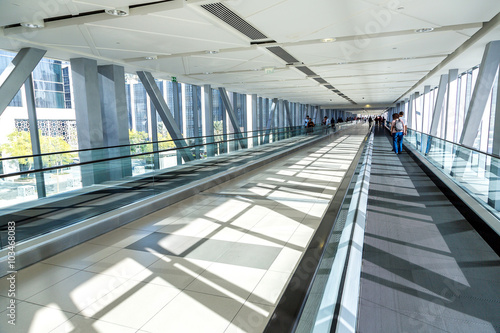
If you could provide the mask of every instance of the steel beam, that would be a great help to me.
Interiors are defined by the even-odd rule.
[[[42,153],[41,150],[38,126],[36,111],[34,90],[32,76],[30,73],[24,84],[26,96],[30,133],[32,152],[33,155],[38,155]],[[46,192],[44,178],[44,172],[39,171],[35,173],[37,192],[38,198],[46,197]],[[38,156],[34,156],[34,166],[35,170],[41,170],[43,167],[42,157]]]
[[[236,116],[233,108],[230,102],[226,92],[226,89],[222,87],[219,87],[219,91],[225,108],[230,121],[234,130],[235,136],[239,141],[241,146],[243,149],[247,147],[247,145],[240,130],[240,128],[238,120]]]
[[[0,76],[0,116],[18,92],[45,54],[47,50],[43,50],[34,48],[22,48],[17,54]]]
[[[155,82],[154,78],[150,72],[141,71],[137,71],[138,75],[162,120],[173,140],[177,148],[179,148],[180,153],[185,162],[193,161],[193,157],[187,146],[187,145],[174,118]]]

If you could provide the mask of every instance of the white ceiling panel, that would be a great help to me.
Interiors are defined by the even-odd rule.
[[[265,97],[276,97],[314,105],[329,105],[352,107],[350,102],[330,91],[294,66],[300,67],[309,74],[316,74],[360,105],[371,104],[390,104],[408,95],[411,88],[422,90],[424,85],[436,85],[440,75],[453,67],[463,71],[479,64],[487,42],[500,39],[500,18],[495,20],[490,31],[480,27],[500,12],[500,1],[496,0],[309,0],[221,0],[220,2],[252,26],[267,36],[268,40],[254,40],[199,6],[212,1],[191,0],[154,3],[143,0],[114,0],[104,1],[90,0],[66,1],[0,0],[0,25],[6,28],[0,36],[0,48],[16,52],[23,47],[45,48],[49,57],[66,60],[76,57],[86,57],[97,60],[99,64],[115,63],[126,67],[126,71],[149,70],[158,78],[170,79],[172,75],[185,83],[221,85],[230,90],[245,93],[256,93]],[[44,29],[32,30],[12,26],[36,15],[46,20]],[[129,16],[113,17],[103,13],[103,8],[132,6]],[[418,34],[413,30],[432,26],[436,31]],[[336,37],[333,43],[321,43],[321,38]],[[98,10],[98,14],[70,16]],[[482,37],[473,36],[480,28]],[[446,58],[451,54],[456,54],[449,62]],[[63,15],[70,15],[64,19],[56,18]],[[267,47],[272,47],[276,54],[269,51]],[[219,51],[213,55],[206,51]],[[155,57],[151,61],[144,57]]]

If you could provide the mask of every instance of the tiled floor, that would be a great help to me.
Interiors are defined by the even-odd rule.
[[[8,325],[4,317],[0,322],[0,332],[107,332],[140,332],[144,333],[187,332],[262,332],[303,252],[316,229],[327,206],[366,133],[366,126],[360,126],[322,145],[309,148],[159,211],[20,271],[16,285],[18,290],[17,323],[15,327]],[[8,301],[6,278],[0,281],[0,304],[4,310]]]

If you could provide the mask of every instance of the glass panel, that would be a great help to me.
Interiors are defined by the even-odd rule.
[[[454,143],[420,133],[410,129],[404,141],[424,155],[426,159],[467,192],[491,212],[499,218],[500,198],[500,192],[493,190],[498,187],[498,166],[500,166],[500,159],[478,151],[472,150]],[[421,135],[422,146],[417,146],[417,137]]]

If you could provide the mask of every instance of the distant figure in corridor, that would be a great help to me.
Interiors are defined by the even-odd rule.
[[[393,137],[393,148],[395,153],[398,154],[402,152],[403,135],[404,133],[405,126],[404,122],[400,119],[399,118],[399,114],[395,113],[394,115],[393,113],[393,120],[391,124],[391,133]]]

